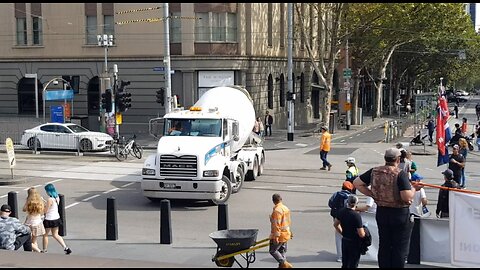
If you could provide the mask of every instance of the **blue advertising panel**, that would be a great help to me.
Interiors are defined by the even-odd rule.
[[[46,91],[46,95],[45,100],[49,101],[50,100],[56,100],[73,99],[74,95],[74,91],[72,90],[48,90],[50,91]]]
[[[57,106],[52,106],[50,107],[51,115],[51,122],[62,123],[64,123],[64,107],[61,105]]]

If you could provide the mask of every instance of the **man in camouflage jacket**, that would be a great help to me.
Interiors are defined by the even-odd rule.
[[[32,251],[31,234],[30,228],[26,225],[22,224],[17,218],[9,217],[11,210],[9,205],[5,204],[1,206],[0,213],[0,249],[13,250],[18,250],[22,245],[25,251]]]

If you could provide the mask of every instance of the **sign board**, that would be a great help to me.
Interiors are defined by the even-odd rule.
[[[122,119],[123,121],[122,116],[122,114],[120,113],[116,113],[115,118],[116,116],[116,123],[119,125],[123,124],[122,123]]]
[[[401,104],[402,99],[398,99],[396,102],[396,105],[401,106],[402,106],[402,102]]]
[[[338,104],[338,101],[337,100],[333,100],[332,99],[331,104]]]
[[[344,108],[346,111],[350,111],[352,106],[351,107],[351,103],[345,103]]]
[[[165,71],[165,67],[155,67],[154,66],[153,71],[163,71],[161,72]]]
[[[343,72],[343,77],[346,78],[351,78],[352,72],[352,71],[349,67],[348,69],[344,69]]]
[[[63,123],[65,122],[64,113],[64,108],[61,104],[60,106],[51,106],[50,108],[51,118],[51,122],[58,123]]]
[[[203,87],[216,87],[221,86],[234,85],[234,71],[198,71],[198,87],[202,88]]]
[[[66,120],[70,120],[71,116],[71,107],[70,103],[65,103],[64,106],[64,110],[65,118]]]
[[[6,149],[8,157],[9,165],[9,166],[12,170],[13,167],[15,167],[16,163],[14,152],[14,148],[12,139],[11,138],[7,138],[6,141]]]
[[[52,100],[58,100],[73,99],[74,95],[73,90],[50,90],[48,91],[44,91],[46,92],[45,96],[45,100],[47,101]]]

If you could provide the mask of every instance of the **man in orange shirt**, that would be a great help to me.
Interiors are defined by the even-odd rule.
[[[292,239],[292,234],[290,230],[291,219],[290,218],[290,211],[287,206],[282,203],[282,197],[276,193],[272,195],[272,200],[274,204],[273,211],[270,217],[271,228],[269,252],[275,259],[279,264],[279,268],[292,268],[293,266],[286,260],[287,244],[288,240]]]
[[[322,134],[320,148],[320,157],[323,163],[322,169],[321,167],[320,170],[326,170],[328,166],[328,171],[330,171],[332,166],[327,160],[327,155],[330,150],[331,136],[332,135],[328,132],[328,128],[326,126],[322,126],[321,130]]]

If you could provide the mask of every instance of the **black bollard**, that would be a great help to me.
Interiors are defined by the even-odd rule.
[[[112,198],[107,198],[107,202],[106,227],[106,240],[118,240],[118,226],[117,219],[116,202],[114,197],[110,197]]]
[[[13,191],[12,191],[8,193],[8,205],[10,206],[11,210],[10,218],[11,217],[19,218],[18,217],[18,209],[17,196],[17,192]]]
[[[160,236],[160,244],[171,244],[172,242],[171,220],[170,207],[170,201],[165,199],[161,201],[161,212],[160,231],[161,229]]]
[[[218,207],[218,220],[217,224],[218,230],[227,230],[228,228],[228,204],[219,204]]]
[[[410,264],[420,264],[421,260],[420,247],[420,223],[421,221],[419,217],[415,217],[414,219],[414,223],[410,239],[409,253],[407,259],[407,263]]]
[[[62,224],[59,227],[59,235],[62,236],[66,236],[66,224],[65,205],[65,201],[64,196],[63,194],[59,194],[59,202],[58,209],[61,221]]]

